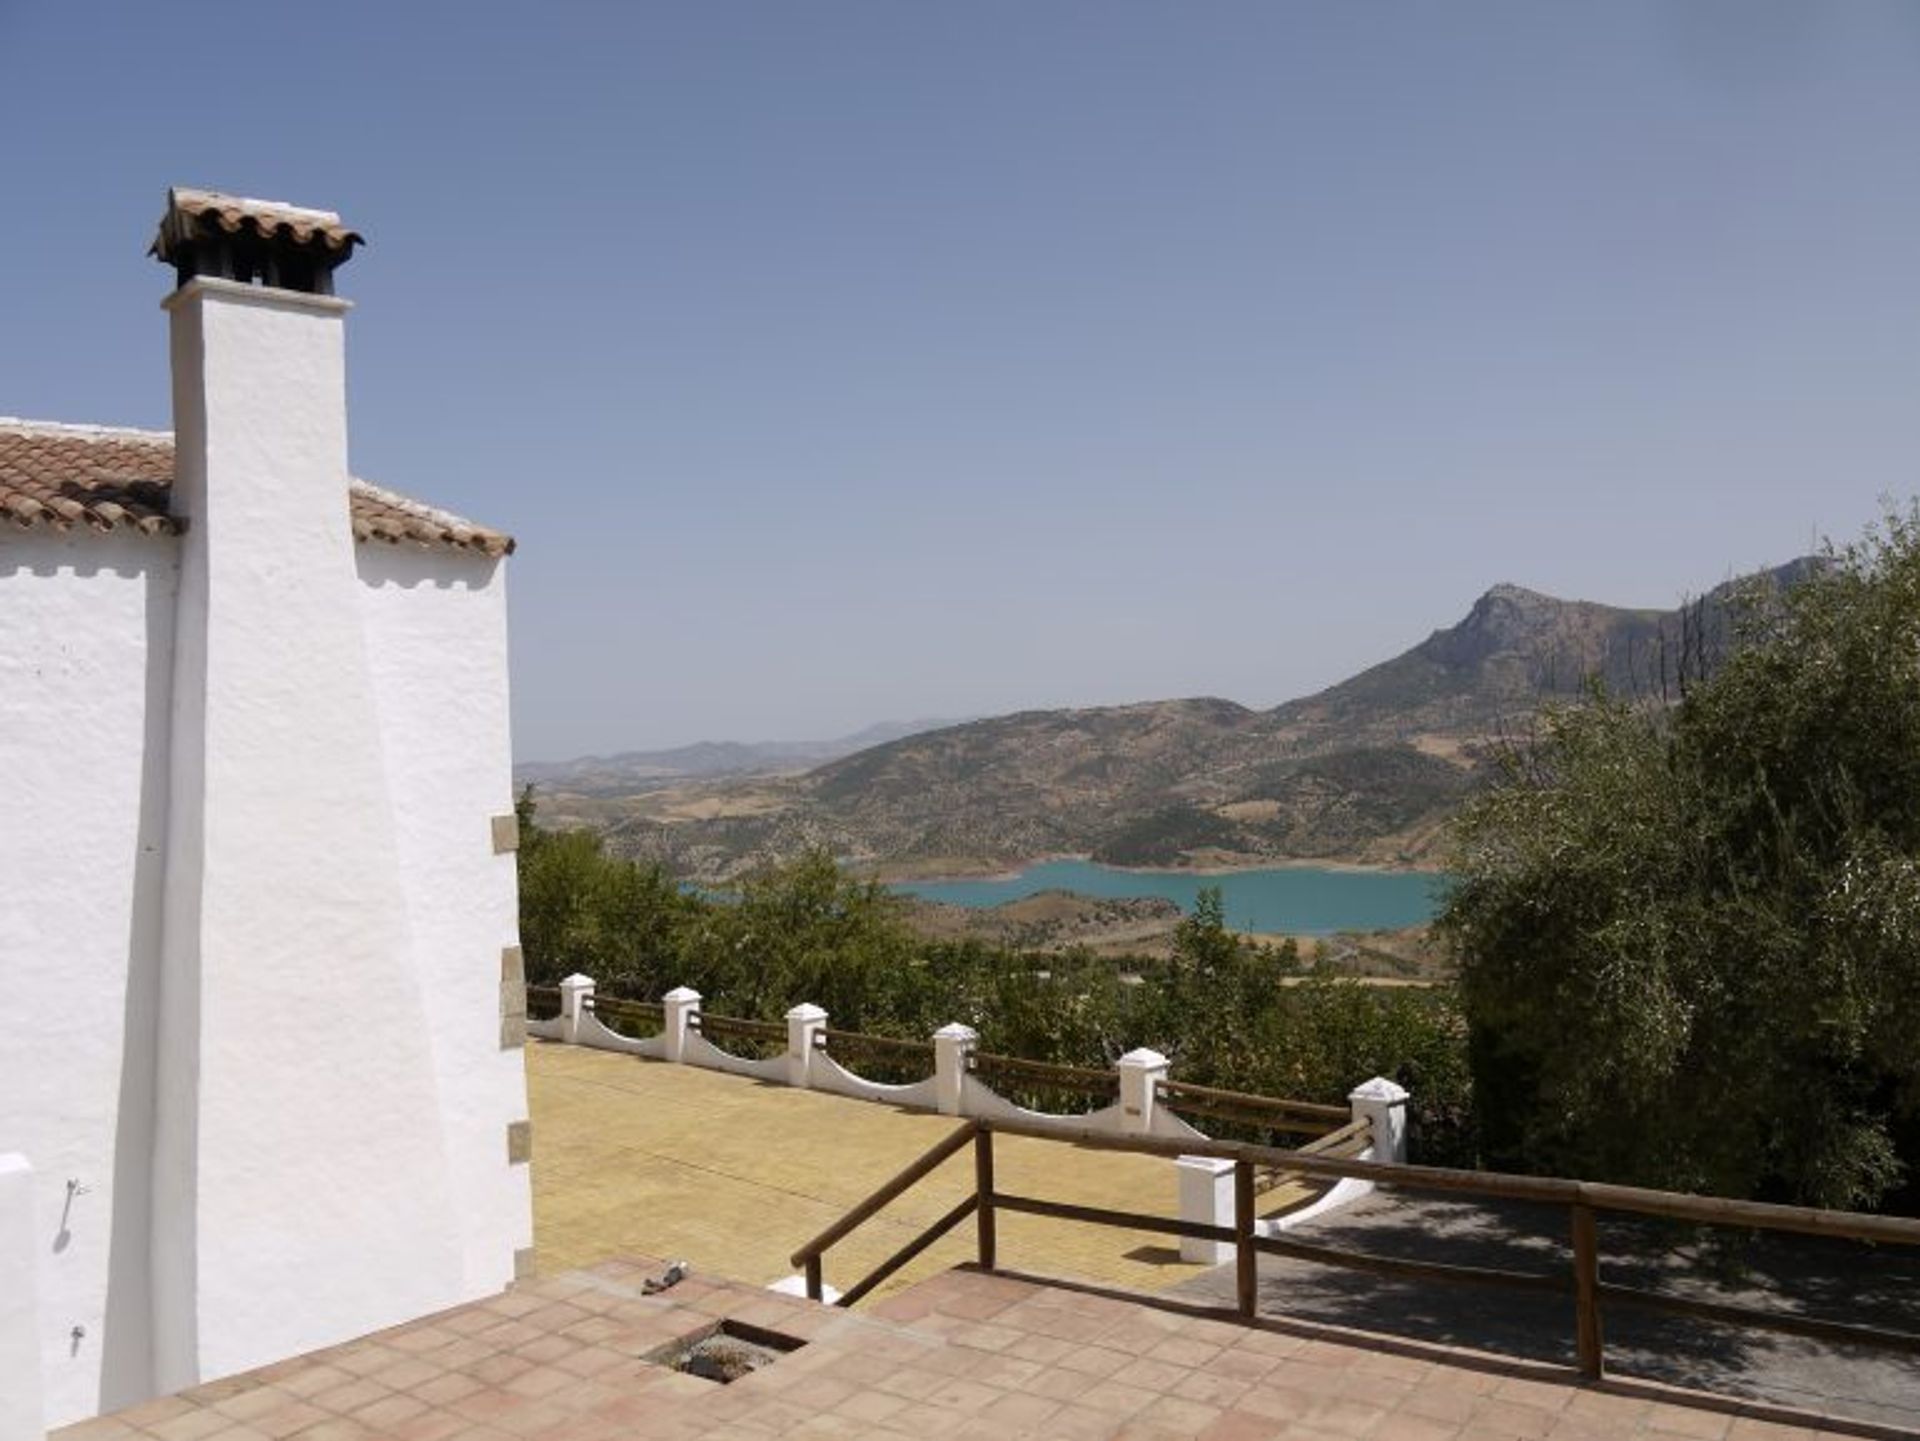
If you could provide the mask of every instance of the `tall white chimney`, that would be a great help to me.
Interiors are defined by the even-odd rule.
[[[175,645],[153,1204],[155,1381],[166,1392],[355,1336],[462,1300],[462,1261],[428,1027],[411,960],[409,926],[359,597],[349,512],[343,302],[331,294],[333,273],[360,240],[331,213],[175,189],[153,250],[179,279],[169,298],[175,440],[174,514],[185,518]]]

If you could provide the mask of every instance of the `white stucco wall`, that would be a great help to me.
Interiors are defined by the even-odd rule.
[[[368,543],[356,551],[369,660],[410,920],[416,974],[422,980],[461,1225],[467,1295],[499,1291],[512,1277],[514,1251],[532,1244],[528,1166],[506,1163],[505,1127],[528,1114],[522,1048],[499,1049],[501,951],[517,943],[516,856],[493,851],[490,819],[512,812],[505,564],[486,556]]]
[[[32,1168],[22,1155],[0,1151],[0,1441],[43,1441],[45,1432],[37,1273],[38,1230]]]
[[[0,911],[0,989],[8,1025],[0,1050],[0,1151],[21,1151],[34,1167],[38,1299],[47,1412],[56,1424],[149,1395],[146,1176],[151,1147],[153,1030],[166,800],[167,718],[177,546],[170,538],[3,529],[0,534],[0,868],[8,890]]]

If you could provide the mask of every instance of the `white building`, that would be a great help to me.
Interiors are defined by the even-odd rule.
[[[364,1333],[503,1288],[531,1256],[521,977],[516,932],[503,536],[348,476],[343,302],[331,278],[359,240],[331,213],[175,190],[153,249],[180,282],[164,302],[172,335],[173,434],[0,420],[0,1275],[0,1438],[57,1425]]]

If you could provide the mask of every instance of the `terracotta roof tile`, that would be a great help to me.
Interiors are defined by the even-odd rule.
[[[196,231],[211,225],[232,236],[246,232],[266,240],[284,237],[301,246],[316,245],[350,254],[354,245],[364,243],[363,238],[345,225],[337,213],[294,206],[289,204],[184,187],[173,187],[169,192],[168,206],[150,253],[169,261],[177,248],[192,241]]]
[[[178,534],[184,527],[169,509],[173,469],[173,441],[170,433],[32,422],[0,417],[0,521],[23,527],[130,529],[149,534]],[[513,538],[355,478],[349,483],[349,511],[355,539],[466,549],[493,555],[511,554]]]

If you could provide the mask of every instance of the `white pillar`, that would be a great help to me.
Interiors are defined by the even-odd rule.
[[[45,1437],[39,1328],[36,1306],[36,1269],[39,1247],[35,1219],[32,1170],[24,1156],[0,1153],[0,1441],[41,1441]]]
[[[955,1021],[934,1032],[936,1096],[941,1114],[964,1115],[964,1084],[971,1054],[977,1045],[978,1034],[971,1028]]]
[[[1235,1206],[1234,1183],[1235,1162],[1225,1159],[1196,1156],[1181,1156],[1176,1161],[1179,1196],[1179,1216],[1181,1220],[1231,1228],[1234,1223]],[[1234,1243],[1191,1237],[1181,1237],[1179,1250],[1182,1261],[1210,1264],[1221,1264],[1234,1258]]]
[[[689,1032],[697,1032],[697,1022],[702,998],[700,993],[687,987],[678,987],[666,993],[662,1000],[664,1017],[663,1041],[666,1059],[675,1063],[684,1061]]]
[[[1153,1049],[1138,1048],[1122,1056],[1115,1066],[1118,1073],[1122,1134],[1145,1135],[1152,1133],[1158,1086],[1168,1075],[1169,1060]]]
[[[786,1013],[788,1032],[788,1081],[793,1087],[806,1088],[810,1085],[811,1062],[819,1032],[825,1028],[828,1016],[822,1007],[803,1002]]]
[[[1407,1128],[1406,1109],[1410,1094],[1395,1082],[1382,1077],[1375,1077],[1355,1088],[1348,1096],[1354,1120],[1366,1119],[1372,1124],[1372,1160],[1402,1164],[1407,1161]]]
[[[563,1025],[563,1039],[569,1043],[578,1043],[582,1019],[595,993],[595,980],[583,974],[575,973],[563,979],[559,985],[561,1002],[560,1015]]]

